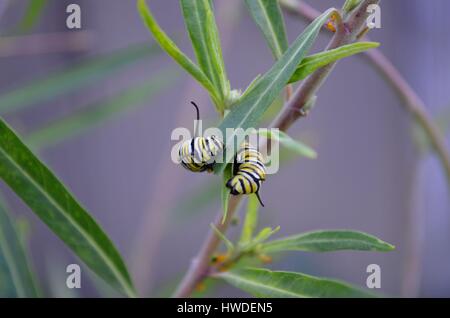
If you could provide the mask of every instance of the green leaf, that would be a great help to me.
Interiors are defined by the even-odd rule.
[[[290,79],[289,82],[290,83],[296,82],[302,80],[312,73],[318,69],[343,58],[351,56],[365,51],[369,49],[378,47],[380,43],[374,42],[357,42],[342,46],[338,48],[318,53],[307,57],[303,59],[297,67],[295,72]]]
[[[292,164],[297,158],[298,160],[298,155],[284,147],[280,148],[279,161],[280,167],[284,167],[286,165]],[[309,134],[302,133],[295,138],[302,139],[307,139],[309,143],[314,143],[310,136],[308,136]]]
[[[63,95],[74,91],[82,87],[86,87],[110,76],[115,72],[139,60],[153,55],[160,51],[156,45],[140,44],[123,49],[86,59],[68,68],[53,73],[44,77],[32,81],[0,96],[0,113],[20,110],[39,102],[47,101],[54,97]]]
[[[282,57],[278,60],[266,74],[261,77],[253,88],[234,105],[230,112],[224,119],[219,127],[224,138],[225,152],[231,147],[234,148],[232,143],[236,140],[236,144],[240,144],[245,136],[238,134],[236,129],[242,128],[244,131],[257,125],[261,117],[282,90],[294,72],[298,63],[306,54],[314,42],[322,25],[325,23],[329,16],[336,9],[330,9],[313,21],[295,41]],[[224,170],[227,161],[233,157],[225,153],[225,157],[224,163],[216,164],[215,169],[216,174]],[[226,133],[228,128],[235,129],[228,136]]]
[[[29,0],[28,3],[24,16],[18,27],[20,33],[21,32],[26,32],[32,29],[34,25],[38,22],[39,18],[48,2],[47,0]]]
[[[96,222],[57,178],[23,143],[15,133],[4,121],[0,119],[0,177],[67,246],[98,275],[113,286],[119,289],[129,296],[134,296],[135,294],[127,269],[120,255],[109,238]]]
[[[355,8],[356,8],[361,1],[362,0],[346,0],[346,1],[343,6],[343,12],[346,13],[350,12]]]
[[[331,297],[336,298],[373,297],[374,295],[359,288],[350,285],[346,283],[335,280],[320,278],[300,273],[277,271],[271,271],[266,269],[252,268],[245,268],[243,269],[237,269],[221,273],[214,276],[224,280],[230,284],[254,296],[262,298],[301,298],[320,297],[327,298]]]
[[[253,19],[262,32],[270,48],[275,59],[279,59],[288,47],[288,42],[285,27],[285,25],[278,1],[268,0],[246,0],[245,2],[249,11]]]
[[[190,74],[202,85],[207,89],[216,105],[220,105],[220,100],[219,95],[214,86],[205,73],[181,51],[171,39],[166,34],[160,27],[153,16],[145,1],[146,0],[137,0],[137,7],[143,21],[152,34],[156,41],[166,53],[170,56],[184,69]]]
[[[258,248],[260,244],[264,242],[280,230],[280,226],[277,226],[277,227],[273,229],[270,227],[266,227],[261,230],[257,235],[249,241],[245,243],[240,246],[243,251],[248,252],[252,252],[257,248]],[[257,249],[257,253],[261,250]]]
[[[268,242],[261,247],[261,251],[267,253],[287,251],[329,252],[330,251],[347,250],[370,251],[386,252],[391,251],[396,247],[379,239],[371,235],[362,232],[342,230],[324,230],[305,233],[284,238]]]
[[[129,111],[148,103],[149,99],[173,82],[175,78],[174,73],[166,71],[155,75],[152,79],[138,86],[126,89],[118,94],[107,98],[92,105],[82,107],[81,110],[53,122],[46,126],[31,133],[25,140],[27,145],[35,149],[51,146],[89,131],[125,112]]]
[[[208,0],[181,0],[180,2],[187,30],[189,34],[198,63],[200,67],[211,82],[220,96],[223,104],[230,91],[229,81],[227,79],[217,27],[210,1]]]
[[[250,242],[253,238],[253,234],[257,226],[258,222],[258,215],[260,203],[255,194],[249,195],[246,214],[244,222],[242,229],[242,232],[240,240],[240,244],[246,244]]]
[[[234,250],[234,246],[232,242],[212,223],[210,225],[211,228],[219,238],[223,241],[226,246],[228,251],[231,252]]]
[[[252,241],[252,245],[256,245],[261,243],[267,240],[271,236],[276,233],[280,230],[280,226],[278,226],[274,229],[273,229],[270,227],[263,228],[255,237]]]
[[[241,95],[241,98],[249,93],[258,82],[260,80],[261,76],[261,74],[258,74],[250,83]]]
[[[8,213],[4,204],[4,200],[0,196],[0,297],[24,297],[29,298],[38,296],[38,292],[34,282],[33,276],[31,272],[26,252],[19,235],[18,230],[11,217]]]
[[[285,133],[279,130],[275,133],[270,130],[258,130],[258,134],[270,139],[276,140],[288,149],[300,155],[308,158],[313,159],[317,158],[317,154],[316,151],[299,141],[293,139]]]
[[[233,173],[233,168],[232,164],[229,164],[227,168],[224,171],[222,181],[223,179],[222,186],[221,194],[222,204],[223,213],[222,224],[226,220],[228,212],[228,206],[230,195],[230,190],[226,185],[229,179],[232,177]]]

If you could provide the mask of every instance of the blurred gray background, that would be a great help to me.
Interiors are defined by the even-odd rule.
[[[299,136],[319,152],[317,160],[299,159],[285,166],[265,183],[261,194],[267,207],[261,210],[262,226],[281,226],[280,236],[318,229],[353,229],[369,232],[397,246],[396,251],[388,253],[342,252],[321,254],[291,253],[269,265],[274,269],[300,271],[310,274],[341,279],[365,287],[367,264],[376,263],[382,267],[382,293],[393,296],[450,296],[450,202],[445,177],[437,159],[431,154],[419,154],[413,142],[411,120],[403,109],[401,101],[363,57],[354,57],[341,61],[319,93],[316,107],[308,117],[297,122],[290,132],[290,136]],[[179,126],[191,127],[194,114],[188,101],[197,100],[203,117],[213,123],[219,119],[205,92],[166,55],[162,54],[158,58],[145,60],[97,85],[5,117],[13,127],[24,134],[118,89],[151,77],[162,69],[178,69],[178,78],[174,85],[143,106],[81,136],[40,151],[41,156],[100,223],[124,256],[140,289],[152,296],[166,295],[188,267],[191,257],[195,255],[220,206],[219,193],[214,201],[190,212],[185,202],[209,185],[220,182],[219,177],[192,174],[174,165],[170,159],[172,129]],[[396,0],[382,2],[382,28],[371,32],[371,39],[381,42],[381,49],[393,62],[435,115],[450,107],[450,41],[448,37],[450,1]],[[89,32],[89,46],[73,52],[30,54],[20,52],[0,59],[0,93],[6,92],[29,80],[44,76],[52,70],[71,65],[80,58],[151,40],[151,36],[139,19],[134,0],[60,1],[50,1],[39,22],[30,33],[37,34],[60,32]],[[224,57],[232,88],[245,88],[257,74],[265,72],[273,62],[270,52],[256,26],[248,15],[241,0],[214,0],[222,41]],[[68,296],[65,286],[65,265],[78,261],[57,237],[52,234],[7,188],[9,202],[19,216],[29,218],[31,225],[30,249],[43,288],[52,296]],[[193,56],[177,1],[149,0],[149,5],[161,25],[192,58]],[[65,8],[70,3],[78,3],[82,10],[82,31],[68,31],[65,26]],[[5,30],[19,18],[26,4],[26,0],[13,0],[0,21],[0,30]],[[285,14],[289,38],[292,42],[306,25],[302,19]],[[79,296],[109,295],[106,285],[104,294],[99,294],[96,280],[87,275]],[[217,285],[209,296],[238,296],[243,294],[234,288]],[[317,0],[308,2],[321,10],[333,6],[340,7],[344,1]],[[323,50],[328,40],[328,35],[321,35],[314,50]]]

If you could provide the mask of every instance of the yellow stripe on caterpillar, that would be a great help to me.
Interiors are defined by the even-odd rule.
[[[215,163],[216,163],[215,159],[222,150],[223,149],[222,144],[215,136],[211,136],[209,137],[196,137],[190,140],[186,140],[182,145],[179,152],[180,160],[183,167],[193,172],[201,172],[206,171],[211,172]]]
[[[226,185],[230,190],[231,195],[251,194],[255,192],[262,206],[264,206],[259,196],[259,191],[261,184],[266,178],[266,171],[264,163],[264,158],[260,152],[248,142],[244,142],[236,154],[234,162],[234,176],[228,180]]]
[[[194,128],[194,138],[183,142],[179,150],[179,160],[184,168],[193,172],[201,172],[205,171],[212,172],[216,162],[215,159],[223,150],[223,143],[214,136],[204,137],[197,136],[197,128]],[[191,104],[196,108],[197,114],[197,121],[200,120],[199,110],[197,105],[191,101]]]

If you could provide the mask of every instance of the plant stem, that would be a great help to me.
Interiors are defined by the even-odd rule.
[[[146,293],[152,289],[154,268],[156,265],[154,260],[159,250],[164,231],[169,223],[169,213],[173,200],[173,193],[175,193],[180,183],[177,179],[181,175],[175,172],[172,162],[167,160],[163,157],[160,166],[154,171],[158,171],[154,184],[159,185],[158,189],[151,193],[149,197],[141,224],[137,232],[132,253],[132,273],[134,273],[136,285],[141,295],[146,295]],[[233,31],[239,24],[241,4],[233,2],[221,2],[217,9],[217,22],[221,30],[222,46],[224,54],[230,47]],[[183,95],[182,103],[195,97],[197,102],[201,105],[207,103],[205,91],[194,81],[190,81]],[[192,116],[192,108],[188,105],[180,108],[179,112],[175,117],[176,126],[182,126],[182,123]],[[161,153],[169,153],[170,149]],[[171,180],[171,182],[165,182],[165,180]]]
[[[208,276],[210,269],[210,264],[211,258],[218,247],[221,241],[220,239],[213,229],[210,229],[202,246],[196,257],[192,261],[190,266],[173,297],[177,297],[181,298],[190,296],[197,286],[204,278]],[[222,233],[225,233],[239,205],[242,196],[230,196],[227,216],[222,223],[223,216],[223,212],[219,212],[214,223],[215,227]]]
[[[366,55],[373,64],[383,76],[393,87],[404,102],[403,104],[406,111],[412,116],[415,121],[424,131],[432,147],[438,156],[447,177],[447,180],[450,185],[450,156],[446,146],[444,137],[430,115],[426,110],[427,108],[422,100],[405,80],[400,73],[388,59],[378,50],[366,51]]]
[[[314,95],[321,86],[334,67],[335,63],[331,64],[316,71],[299,87],[293,96],[287,103],[280,115],[272,124],[271,127],[276,127],[283,131],[287,130],[300,116],[299,110],[308,102],[310,97]],[[210,271],[210,261],[212,256],[219,246],[220,240],[213,230],[210,230],[199,252],[192,262],[188,271],[173,296],[182,298],[190,296],[198,284],[204,280],[208,275]],[[367,15],[366,9],[368,5],[378,3],[378,0],[363,0],[360,4],[345,21],[340,21],[340,17],[336,20],[337,24],[337,31],[329,43],[328,48],[335,48],[349,43],[354,40],[366,21]],[[225,233],[236,211],[242,196],[232,196],[231,195],[226,220],[222,224],[222,212],[219,213],[214,224],[221,233]]]
[[[415,121],[424,131],[431,145],[438,157],[446,174],[448,183],[450,184],[450,157],[445,144],[445,139],[438,127],[427,112],[425,104],[400,73],[384,54],[378,49],[367,50],[364,55],[375,68],[385,79],[392,87],[403,101],[403,107],[412,117]],[[420,284],[420,257],[422,253],[424,233],[424,228],[419,226],[423,220],[423,216],[418,210],[417,206],[411,206],[409,215],[407,235],[407,240],[409,246],[406,246],[407,256],[404,267],[403,280],[403,288],[402,295],[408,297],[414,297],[418,295]],[[304,2],[298,2],[294,0],[280,0],[282,6],[290,12],[294,14],[302,17],[309,21],[313,20],[321,13]],[[416,170],[414,173],[419,174]]]
[[[364,52],[364,55],[393,88],[403,101],[404,108],[413,118],[418,125],[423,129],[428,138],[430,143],[437,154],[445,171],[449,184],[450,182],[450,156],[445,144],[445,139],[429,114],[427,113],[425,104],[400,73],[384,54],[378,49],[373,49]],[[321,13],[304,2],[298,2],[294,0],[280,0],[280,4],[289,12],[302,17],[309,21],[314,20]],[[369,40],[366,36],[368,42]]]

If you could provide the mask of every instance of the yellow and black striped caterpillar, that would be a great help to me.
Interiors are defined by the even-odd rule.
[[[201,172],[205,171],[212,172],[214,164],[216,163],[215,159],[218,154],[222,152],[223,148],[223,143],[217,138],[215,136],[205,137],[198,136],[197,128],[195,129],[194,138],[183,142],[179,150],[179,155],[180,161],[183,167],[193,172]],[[200,120],[199,110],[197,105],[192,100],[191,103],[196,109],[197,113],[197,121]]]
[[[253,147],[250,143],[246,141],[241,146],[234,159],[233,172],[233,177],[229,179],[226,185],[231,190],[231,194],[235,195],[255,193],[261,205],[264,206],[259,195],[259,190],[262,182],[265,181],[266,175],[266,170],[263,155],[259,152],[257,148]]]

